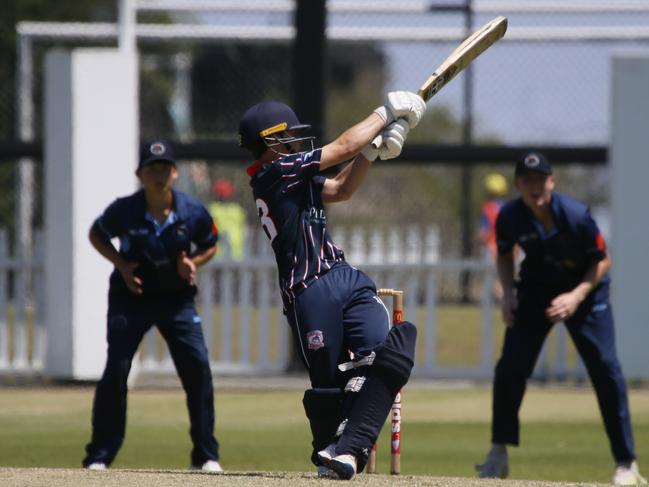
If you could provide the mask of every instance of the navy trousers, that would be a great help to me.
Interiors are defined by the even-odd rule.
[[[92,440],[86,447],[87,454],[83,461],[84,466],[97,462],[111,464],[123,442],[125,434],[127,401],[127,381],[133,357],[145,333],[155,324],[165,339],[186,395],[190,422],[190,434],[193,445],[191,465],[200,465],[209,460],[219,460],[218,444],[214,436],[214,403],[212,379],[208,353],[205,343],[200,320],[192,299],[179,302],[172,300],[143,302],[130,299],[111,299],[109,303],[107,336],[108,346],[108,356],[104,372],[96,388],[92,418]]]
[[[635,456],[625,380],[616,353],[613,315],[609,299],[609,284],[600,284],[579,307],[577,311],[565,324],[578,352],[583,360],[594,387],[613,455],[617,462],[632,460]],[[541,289],[521,288],[518,294],[519,303],[513,326],[506,330],[502,353],[496,367],[493,387],[492,422],[492,442],[519,445],[519,422],[518,413],[525,392],[526,382],[532,373],[544,341],[553,325],[545,318],[544,311],[554,296]]]
[[[287,317],[292,330],[298,352],[309,373],[312,388],[344,387],[346,379],[338,370],[337,365],[349,360],[349,351],[353,352],[356,356],[368,354],[385,341],[390,325],[390,317],[387,309],[376,293],[376,287],[372,280],[362,272],[341,261],[297,296],[287,308]]]

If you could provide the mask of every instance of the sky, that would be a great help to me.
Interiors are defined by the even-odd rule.
[[[502,41],[491,48],[473,63],[474,83],[474,132],[476,138],[495,138],[507,144],[603,145],[608,144],[611,83],[611,61],[613,56],[629,53],[649,55],[649,40],[641,42],[543,42],[525,43]],[[455,47],[455,42],[436,43],[399,42],[382,45],[388,56],[389,76],[385,90],[404,89],[416,90],[421,84]],[[628,27],[639,26],[649,28],[649,13],[534,13],[524,14],[507,12],[510,30],[541,27]],[[463,15],[454,13],[438,14],[346,14],[330,14],[329,25],[342,26],[400,26],[462,27],[464,22]],[[228,16],[217,14],[204,16],[204,21],[210,23],[280,25],[291,21],[290,16],[279,14],[239,14]],[[464,82],[460,74],[429,103],[448,107],[459,119],[462,114],[462,91]],[[597,0],[563,0],[555,5],[607,5],[612,2]],[[474,24],[476,29],[498,13],[476,13]],[[616,2],[622,4],[647,5],[645,0]],[[493,5],[495,0],[477,1],[473,5]],[[391,4],[383,0],[373,0],[372,5]],[[499,1],[501,5],[522,3]]]

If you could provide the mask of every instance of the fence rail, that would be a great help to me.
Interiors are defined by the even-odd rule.
[[[404,316],[417,325],[420,332],[414,376],[439,379],[489,379],[493,372],[494,360],[501,338],[496,332],[502,329],[498,316],[498,307],[492,296],[495,268],[486,260],[430,260],[394,259],[395,255],[383,259],[384,264],[377,263],[371,251],[359,267],[375,280],[377,286],[404,289]],[[275,261],[267,251],[237,262],[228,258],[213,261],[200,270],[198,303],[214,374],[231,376],[282,374],[292,361],[290,331],[284,317],[278,288]],[[42,241],[39,234],[36,240],[36,254],[30,259],[9,256],[7,232],[0,230],[0,375],[34,373],[45,375],[46,331],[43,326]],[[534,374],[537,379],[583,379],[586,371],[567,342],[564,327],[557,327],[543,351]],[[174,374],[173,364],[159,333],[153,330],[147,334],[140,349],[135,370],[142,374]],[[470,303],[449,302],[444,288],[457,285],[461,273],[471,273],[475,300]],[[376,249],[377,237],[368,234],[366,242],[354,244],[359,248]],[[91,325],[104,327],[106,323],[95,323]]]

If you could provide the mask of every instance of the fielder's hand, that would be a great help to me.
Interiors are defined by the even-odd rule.
[[[414,128],[418,124],[426,110],[426,104],[420,96],[414,93],[406,91],[397,91],[388,93],[385,105],[376,109],[375,113],[379,114],[384,120],[386,126],[400,118],[405,118],[409,124],[410,128]]]
[[[141,295],[143,291],[142,288],[142,280],[135,275],[135,271],[139,264],[138,262],[132,262],[126,261],[117,267],[118,271],[120,272],[125,283],[128,289],[133,293],[137,295]]]
[[[404,119],[399,119],[388,126],[382,133],[382,143],[378,150],[378,155],[381,160],[387,160],[395,158],[400,155],[410,129],[408,122]]]
[[[191,285],[195,285],[196,266],[192,259],[187,255],[185,251],[182,251],[179,256],[177,260],[177,270],[179,275]]]
[[[545,310],[546,317],[552,322],[560,322],[570,318],[576,311],[580,303],[579,299],[575,294],[568,292],[559,295],[553,299]]]
[[[512,326],[514,322],[515,316],[518,306],[518,302],[517,298],[514,294],[510,293],[504,293],[501,303],[501,308],[503,320],[505,324],[508,328]]]

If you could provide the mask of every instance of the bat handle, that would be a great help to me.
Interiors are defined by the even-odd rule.
[[[383,138],[381,134],[379,134],[372,140],[371,145],[376,149],[378,149],[381,145],[383,141]]]

